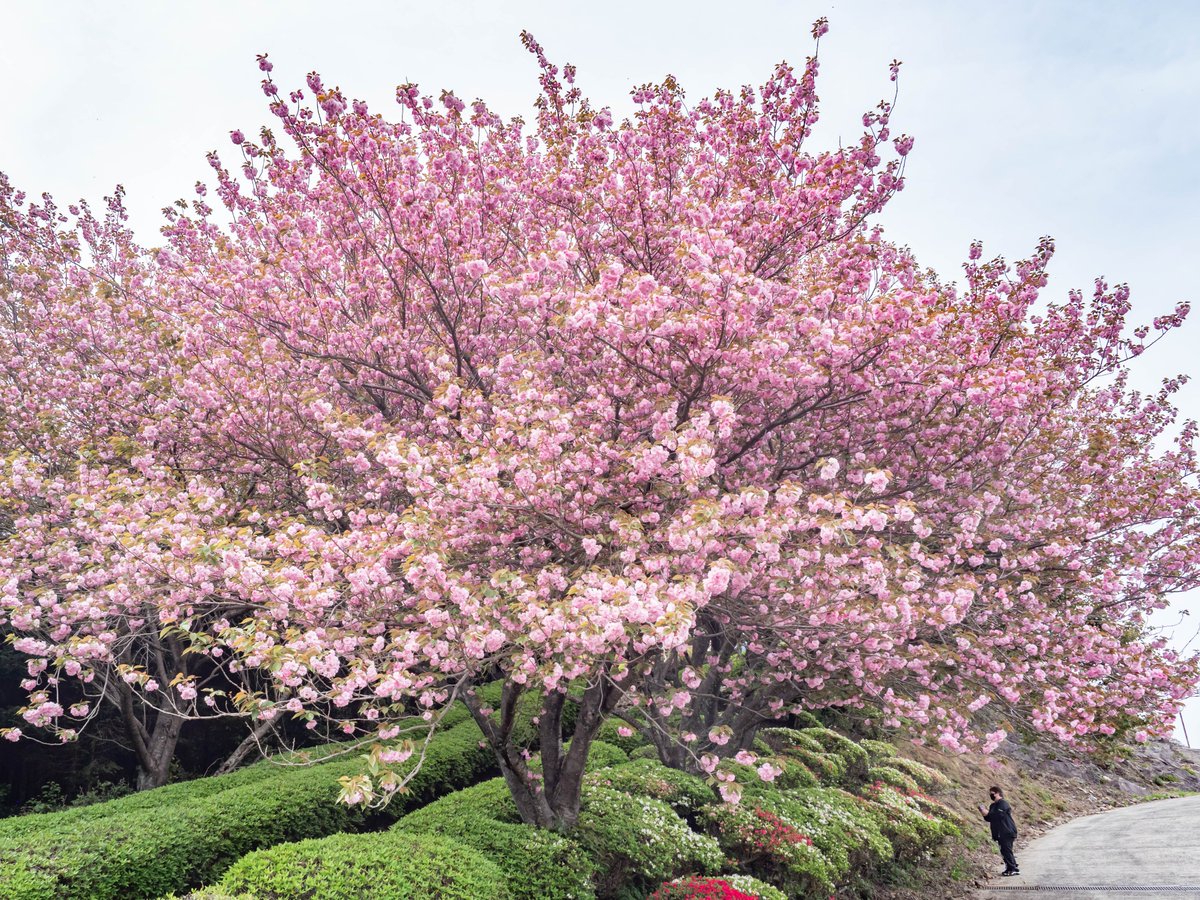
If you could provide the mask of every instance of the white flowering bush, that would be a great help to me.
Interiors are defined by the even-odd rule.
[[[872,782],[882,782],[886,784],[911,793],[920,791],[921,786],[913,777],[897,768],[885,765],[874,765],[868,771],[868,780]]]
[[[755,896],[759,900],[788,900],[787,895],[772,885],[752,876],[746,875],[725,875],[721,878],[737,891]]]
[[[882,763],[886,760],[896,755],[896,747],[891,743],[884,741],[869,739],[862,739],[858,743],[861,748],[866,751],[872,763]]]
[[[667,879],[694,872],[714,873],[720,870],[725,860],[719,843],[708,835],[697,833],[665,801],[630,794],[602,784],[590,783],[584,786],[580,819],[571,836],[588,850],[597,867],[597,894],[607,896],[612,885],[643,886],[649,888]]]
[[[901,771],[913,778],[921,788],[938,791],[948,789],[951,785],[950,780],[941,772],[935,769],[910,758],[894,755],[881,761],[881,765]]]
[[[735,806],[727,804],[710,807],[703,811],[703,818],[718,836],[721,847],[736,864],[737,868],[762,878],[783,890],[790,896],[827,896],[834,891],[837,874],[811,838],[783,817],[758,802],[765,798],[756,798],[756,804],[745,803]]]
[[[586,779],[586,785],[605,787],[666,802],[679,812],[685,814],[718,801],[714,789],[701,778],[666,766],[656,760],[640,759],[592,772]]]
[[[894,849],[883,833],[884,817],[873,812],[852,795],[834,788],[813,788],[783,792],[766,800],[764,805],[790,825],[808,836],[825,857],[835,879],[844,880],[852,871],[873,869],[892,858]]]

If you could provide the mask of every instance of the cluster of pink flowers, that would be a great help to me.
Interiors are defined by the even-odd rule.
[[[542,72],[534,129],[444,93],[439,100],[403,85],[394,122],[319,82],[283,99],[261,59],[276,131],[232,135],[238,162],[211,157],[221,225],[204,188],[188,210],[171,210],[160,251],[142,251],[123,228],[119,194],[104,216],[33,202],[1,180],[4,320],[0,341],[0,617],[30,656],[31,724],[59,723],[65,679],[100,690],[114,672],[173,714],[359,711],[361,734],[376,735],[402,713],[436,713],[454,693],[491,678],[551,698],[575,684],[597,685],[586,727],[619,704],[656,734],[689,735],[688,759],[733,756],[756,723],[795,708],[869,703],[956,748],[976,746],[975,698],[999,697],[1041,729],[1071,743],[1134,721],[1150,732],[1165,728],[1198,674],[1145,627],[1145,616],[1200,572],[1194,426],[1166,450],[1158,443],[1172,422],[1171,385],[1152,397],[1127,391],[1123,363],[1153,343],[1148,329],[1126,334],[1129,290],[1098,283],[1093,297],[1039,305],[1052,243],[1012,266],[973,250],[959,289],[936,280],[868,221],[901,186],[910,139],[892,134],[890,103],[867,115],[862,137],[835,151],[810,150],[818,62],[776,68],[763,87],[686,104],[673,80],[638,91],[639,112],[625,122],[592,105],[527,35]],[[214,666],[226,672],[220,693],[199,685]],[[1154,324],[1158,334],[1179,324],[1183,310]]]

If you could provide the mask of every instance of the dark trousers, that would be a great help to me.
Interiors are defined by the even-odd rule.
[[[1018,864],[1013,852],[1013,844],[1016,837],[1010,836],[997,838],[1002,857],[1006,865],[1006,869],[1011,871],[1019,869]]]

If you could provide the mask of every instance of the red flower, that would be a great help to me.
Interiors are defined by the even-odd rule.
[[[756,900],[755,896],[739,891],[723,880],[717,878],[690,877],[662,884],[651,896],[650,900]]]

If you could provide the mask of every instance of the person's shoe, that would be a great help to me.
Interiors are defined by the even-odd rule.
[[[1011,876],[1020,875],[1019,870],[1006,870],[1000,874],[1003,877],[1007,877]]]

